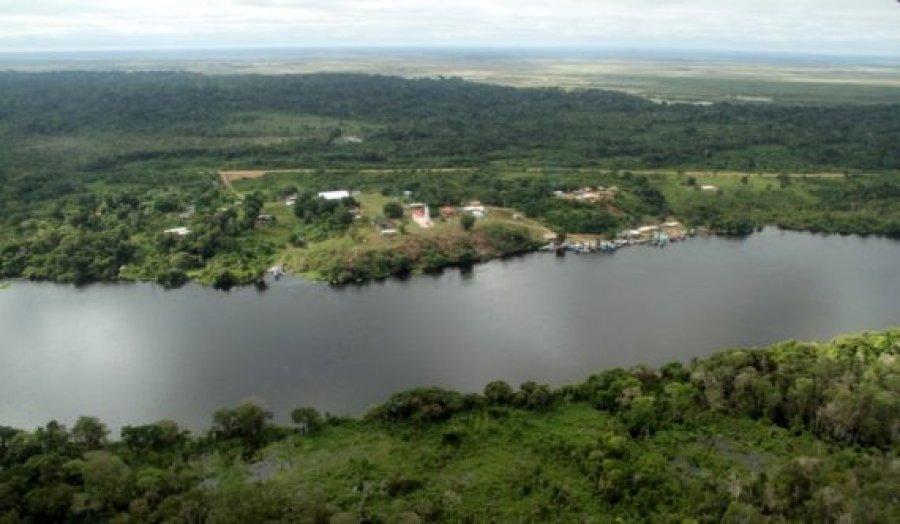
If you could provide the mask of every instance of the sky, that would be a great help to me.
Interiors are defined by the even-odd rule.
[[[862,55],[900,55],[900,3],[896,0],[151,0],[0,0],[0,51],[24,52],[100,50],[308,47],[582,47],[609,48],[720,50]]]

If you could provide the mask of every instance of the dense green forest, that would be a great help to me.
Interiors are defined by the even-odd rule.
[[[896,522],[900,517],[900,359],[900,331],[844,337],[828,343],[785,342],[766,349],[728,351],[690,363],[603,371],[578,384],[554,388],[528,381],[517,388],[493,381],[479,394],[464,394],[430,387],[398,393],[359,419],[336,417],[303,406],[291,412],[294,427],[275,426],[265,408],[250,403],[214,413],[209,431],[195,437],[172,421],[122,427],[118,439],[110,441],[108,429],[97,418],[81,417],[71,428],[54,421],[31,432],[0,427],[0,522],[400,522]]]
[[[314,173],[289,180],[297,189],[322,191],[348,184],[353,189],[395,196],[407,190],[433,207],[478,199],[488,204],[513,208],[559,232],[611,234],[620,228],[670,216],[716,232],[745,234],[765,225],[825,232],[900,235],[900,176],[900,105],[831,105],[827,106],[723,103],[707,107],[658,104],[633,96],[597,90],[520,89],[476,84],[456,79],[409,79],[351,74],[210,76],[171,72],[125,73],[0,73],[0,277],[81,283],[116,280],[153,280],[170,287],[194,278],[223,287],[257,281],[265,268],[298,243],[258,231],[256,216],[283,195],[284,182],[243,187],[237,194],[216,177],[218,169],[310,168]],[[585,185],[617,185],[623,191],[610,206],[591,206],[552,198],[552,191]],[[741,186],[676,172],[735,170],[748,173]],[[337,224],[312,232],[327,238],[357,235],[355,228]],[[823,172],[848,173],[848,179],[802,179],[786,175]],[[334,273],[357,278],[383,274],[383,270],[337,269]],[[727,186],[715,195],[701,194],[698,182]],[[298,225],[289,237],[305,242],[311,228]],[[448,261],[473,258],[454,251],[440,255]],[[163,233],[178,226],[190,230],[183,236]],[[670,170],[672,175],[636,174],[647,170]],[[428,169],[467,168],[463,175]],[[363,171],[380,168],[395,170],[377,176]],[[783,173],[783,178],[762,179],[761,173]],[[417,261],[396,268],[429,266]]]
[[[254,135],[251,129],[237,127],[242,118],[251,125],[253,114],[306,115],[366,123],[376,130],[362,147],[351,150],[330,148],[328,141],[298,140],[271,146],[248,143],[216,147],[171,144],[166,148],[145,147],[139,151],[105,151],[79,167],[95,170],[143,159],[209,158],[218,161],[239,160],[242,166],[310,165],[311,161],[380,162],[447,162],[470,165],[500,158],[534,160],[541,163],[571,165],[598,164],[617,167],[696,167],[744,170],[879,170],[900,168],[900,153],[894,145],[900,129],[900,105],[803,107],[724,103],[706,107],[656,104],[633,96],[598,90],[569,92],[553,89],[521,89],[475,84],[456,79],[405,79],[394,77],[325,74],[284,76],[205,76],[182,73],[3,73],[0,77],[0,119],[7,135],[18,138],[120,133],[165,137],[240,138]]]

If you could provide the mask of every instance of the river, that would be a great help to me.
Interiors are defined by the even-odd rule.
[[[515,385],[526,380],[558,384],[576,381],[604,368],[691,360],[728,347],[765,345],[785,339],[825,339],[840,333],[900,326],[900,243],[884,239],[810,235],[769,229],[746,239],[696,238],[667,248],[633,247],[612,255],[533,255],[476,266],[470,274],[456,272],[340,288],[287,278],[261,292],[249,287],[225,293],[194,285],[170,292],[148,284],[76,287],[18,282],[0,291],[0,425],[32,428],[54,418],[69,424],[80,414],[97,415],[112,428],[169,417],[196,430],[208,427],[213,410],[249,399],[261,401],[283,421],[293,406],[309,405],[335,413],[357,414],[399,390],[423,384],[478,392],[490,380],[503,379]]]

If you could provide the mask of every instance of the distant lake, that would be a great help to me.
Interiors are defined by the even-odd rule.
[[[96,285],[85,288],[18,282],[0,292],[0,425],[33,428],[53,418],[69,424],[80,414],[96,415],[112,427],[172,418],[194,429],[205,429],[214,410],[247,399],[261,399],[283,422],[291,408],[305,404],[336,413],[356,414],[400,390],[424,384],[477,392],[490,380],[502,379],[516,385],[527,379],[559,385],[610,367],[685,361],[733,346],[759,346],[786,339],[825,339],[841,333],[900,326],[900,243],[884,239],[811,235],[768,230],[745,239],[697,238],[667,248],[633,247],[612,255],[570,255],[564,258],[538,254],[476,266],[470,275],[451,270],[437,277],[425,276],[343,288],[291,279],[275,283],[264,293],[249,287],[225,293],[193,285],[171,292],[152,285]]]

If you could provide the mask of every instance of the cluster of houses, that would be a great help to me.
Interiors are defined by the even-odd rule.
[[[559,256],[568,251],[576,253],[613,252],[624,247],[634,245],[649,245],[663,248],[672,242],[682,241],[689,233],[682,224],[672,220],[656,225],[647,225],[632,229],[625,230],[618,233],[613,240],[605,240],[592,238],[577,240],[570,240],[562,244],[557,243],[550,233],[544,237],[550,242],[542,249],[546,251],[555,251]]]
[[[663,246],[667,245],[671,242],[675,242],[683,240],[687,235],[687,231],[683,225],[676,221],[672,220],[656,225],[647,225],[632,229],[622,231],[616,237],[615,243],[619,245],[644,244],[648,243],[652,245]]]
[[[486,217],[488,213],[487,208],[478,201],[473,201],[461,207],[447,206],[442,206],[439,210],[439,214],[443,220],[453,219],[462,213],[466,213],[470,214],[477,219],[482,219]],[[429,206],[421,203],[414,203],[406,206],[409,212],[410,218],[419,226],[423,228],[429,228],[434,226]],[[395,221],[382,217],[377,217],[374,222],[376,228],[381,236],[386,237],[395,236],[401,233]]]
[[[685,232],[683,225],[676,221],[668,221],[658,225],[652,225],[642,226],[635,229],[631,229],[620,232],[618,236],[622,238],[628,238],[635,239],[648,238],[658,233],[662,233],[666,234],[672,238],[683,239]]]
[[[192,232],[189,228],[181,226],[183,227],[177,227],[166,229],[162,232],[165,234],[180,236],[187,236]],[[187,220],[193,217],[196,212],[196,206],[192,204],[188,206],[178,215],[180,219]]]
[[[614,186],[606,187],[601,186],[593,187],[587,186],[570,192],[560,191],[555,191],[554,194],[557,198],[568,200],[591,203],[612,202],[615,198],[619,191],[618,187]]]
[[[453,218],[462,213],[469,213],[477,219],[483,219],[488,215],[488,209],[479,201],[472,201],[460,207],[444,206],[440,208],[439,214],[444,220]],[[423,203],[412,203],[405,206],[411,220],[422,228],[432,228],[434,224],[429,206]],[[380,235],[384,237],[395,236],[401,234],[401,228],[397,221],[379,215],[372,222]],[[318,197],[331,201],[339,201],[351,197],[352,193],[346,189],[318,192]],[[274,215],[261,214],[257,219],[257,224],[262,225],[274,223],[275,219]],[[292,207],[297,204],[298,196],[294,194],[286,197],[283,202],[285,206]],[[412,196],[412,191],[404,191],[403,196],[408,199]],[[359,210],[354,210],[355,218],[361,218]]]
[[[440,212],[441,217],[445,219],[450,219],[462,214],[469,214],[478,219],[487,218],[488,210],[481,202],[476,200],[467,203],[460,207],[449,206],[449,205],[441,207]]]
[[[439,214],[442,219],[451,219],[462,213],[467,213],[478,219],[484,219],[488,214],[488,209],[478,200],[467,203],[459,207],[449,206],[440,207]],[[423,203],[412,203],[405,206],[412,221],[422,228],[432,228],[434,224],[429,206]],[[381,236],[388,237],[399,235],[401,230],[397,222],[388,218],[379,216],[373,220],[373,224]],[[331,201],[339,201],[351,197],[352,193],[346,189],[318,192],[318,197]],[[256,220],[257,225],[270,225],[275,223],[276,217],[270,214],[260,214]],[[298,200],[298,195],[293,194],[288,196],[283,200],[283,204],[288,207],[294,207]],[[355,218],[361,218],[360,209],[352,210]],[[412,191],[404,191],[404,197],[409,199],[412,195]],[[166,232],[175,233],[175,229]]]

